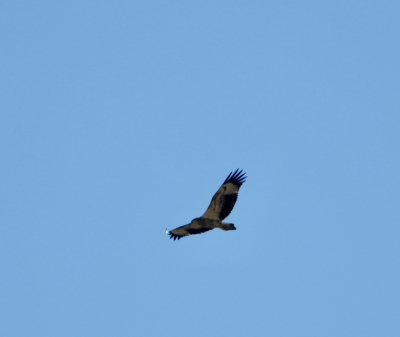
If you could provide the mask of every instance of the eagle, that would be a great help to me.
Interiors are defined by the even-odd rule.
[[[201,217],[195,218],[188,224],[183,226],[178,227],[170,231],[166,230],[166,233],[170,235],[170,239],[178,240],[183,237],[191,235],[204,233],[215,228],[219,228],[226,231],[232,230],[236,230],[235,224],[223,222],[224,219],[227,218],[233,209],[238,197],[238,193],[241,186],[245,181],[246,177],[242,170],[237,169],[236,171],[230,173],[216,193],[214,195],[207,210]]]

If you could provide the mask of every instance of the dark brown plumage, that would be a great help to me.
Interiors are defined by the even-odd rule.
[[[238,193],[241,186],[247,177],[238,168],[235,172],[231,172],[225,180],[222,185],[214,195],[207,210],[201,217],[193,219],[189,224],[182,226],[170,231],[166,231],[170,236],[170,238],[175,240],[185,236],[202,233],[217,228],[224,230],[234,230],[237,228],[232,224],[223,222],[224,219],[227,218],[232,211],[238,198]]]

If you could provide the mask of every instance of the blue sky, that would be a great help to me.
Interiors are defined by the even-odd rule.
[[[400,336],[400,175],[400,2],[396,1],[121,1],[49,2],[10,1],[1,3],[0,104],[0,269],[0,336]],[[218,230],[172,242],[164,232],[203,214],[211,198],[228,174],[237,168],[243,168],[248,175],[235,208],[228,220],[236,225],[237,231],[225,232]]]

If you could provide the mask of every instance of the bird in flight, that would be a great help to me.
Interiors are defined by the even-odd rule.
[[[224,219],[227,218],[233,209],[237,199],[239,190],[247,177],[238,168],[236,171],[230,173],[216,193],[215,193],[207,210],[202,216],[194,219],[189,224],[178,227],[170,231],[166,230],[166,233],[170,235],[170,238],[175,240],[187,236],[195,234],[200,234],[206,232],[215,228],[219,228],[226,231],[231,230],[236,230],[235,224],[223,222]]]

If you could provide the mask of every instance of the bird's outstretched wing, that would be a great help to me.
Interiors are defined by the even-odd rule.
[[[166,233],[170,235],[170,238],[175,240],[178,239],[178,240],[183,237],[196,234],[200,234],[208,231],[212,229],[213,228],[207,228],[195,226],[191,225],[193,224],[190,224],[182,226],[176,228],[176,229],[170,231],[166,230]]]
[[[246,177],[244,172],[243,174],[238,168],[235,172],[231,172],[225,180],[222,185],[213,197],[209,206],[205,213],[201,217],[218,220],[224,220],[231,212],[235,204],[238,197],[238,193],[241,186],[245,181]]]

